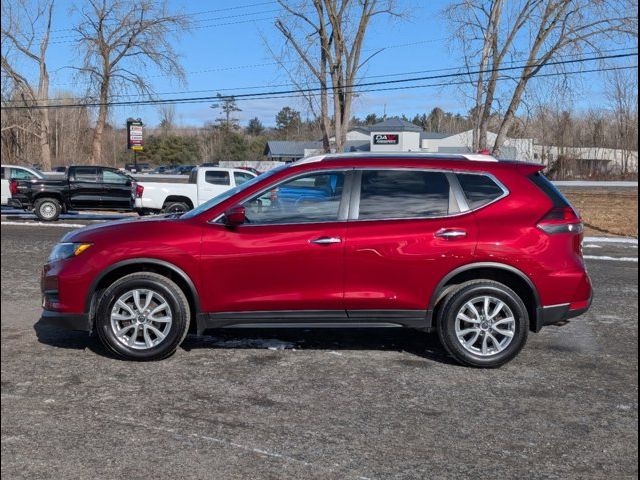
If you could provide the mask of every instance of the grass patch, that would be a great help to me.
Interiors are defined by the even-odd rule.
[[[638,237],[638,189],[632,188],[561,188],[562,191],[579,211],[585,224],[585,235],[606,236],[615,236]]]

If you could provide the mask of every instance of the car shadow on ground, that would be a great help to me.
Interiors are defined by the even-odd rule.
[[[186,352],[202,349],[245,349],[292,350],[300,351],[309,350],[325,350],[330,352],[353,351],[390,351],[405,352],[425,359],[447,364],[455,364],[441,345],[436,335],[404,328],[328,329],[243,329],[209,330],[203,336],[187,335],[180,348]],[[118,358],[102,345],[98,338],[85,332],[71,331],[44,324],[39,321],[33,326],[39,342],[57,348],[82,350],[87,349],[99,355],[111,358]]]

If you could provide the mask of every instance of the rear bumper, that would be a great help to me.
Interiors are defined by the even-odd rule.
[[[561,323],[573,318],[580,316],[588,311],[593,301],[593,297],[590,297],[586,302],[570,303],[544,307],[539,307],[537,310],[537,314],[532,326],[532,330],[535,332],[539,332],[543,326],[551,325]]]
[[[31,205],[25,201],[21,201],[20,199],[14,198],[13,197],[8,199],[8,205],[14,208],[27,210],[31,208]]]
[[[61,312],[57,312],[48,310],[44,310],[40,319],[40,323],[70,330],[85,331],[91,331],[88,315],[84,314],[73,314]]]

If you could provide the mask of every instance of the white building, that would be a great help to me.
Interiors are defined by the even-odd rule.
[[[371,126],[352,128],[347,134],[345,152],[419,152],[455,154],[460,153],[473,153],[473,134],[471,130],[455,134],[446,134],[423,131],[419,126],[399,118],[390,118]],[[548,165],[554,161],[561,155],[574,161],[581,169],[596,173],[615,171],[622,171],[626,165],[626,171],[638,172],[638,157],[637,152],[598,148],[562,148],[538,145],[530,138],[507,138],[501,150],[501,158],[540,163]],[[269,160],[288,162],[305,157],[322,153],[322,141],[301,142],[279,141],[269,141],[265,149],[265,154]],[[494,133],[488,132],[488,145],[493,144],[498,136]]]

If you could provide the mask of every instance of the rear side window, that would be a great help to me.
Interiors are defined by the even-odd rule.
[[[552,201],[555,207],[564,207],[571,206],[570,202],[566,198],[555,186],[552,182],[547,179],[543,174],[539,172],[530,176],[529,175],[530,180],[546,194]]]
[[[363,171],[362,176],[359,215],[359,220],[418,218],[432,217],[447,215],[449,211],[450,186],[445,174],[440,172],[411,171],[399,170],[380,170],[376,171]]]
[[[501,197],[504,193],[503,189],[496,184],[494,180],[485,175],[473,174],[458,174],[457,176],[470,208],[475,209],[479,208],[492,202]]]
[[[93,167],[77,167],[74,173],[76,181],[87,182],[97,182],[97,168]]]
[[[205,181],[210,184],[219,185],[230,186],[230,177],[229,172],[223,171],[206,171],[205,174]]]

